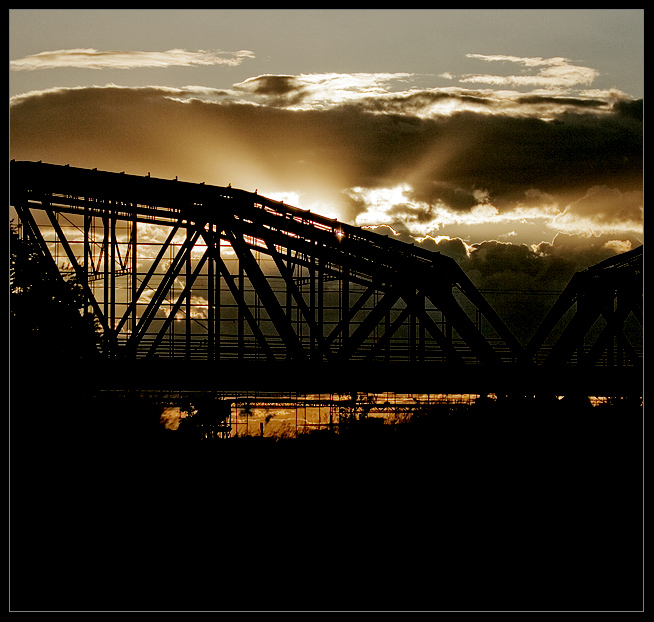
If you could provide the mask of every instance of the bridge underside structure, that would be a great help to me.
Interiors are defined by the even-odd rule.
[[[620,301],[614,309],[606,296],[567,292],[526,349],[521,345],[452,258],[242,190],[31,162],[11,161],[10,200],[21,226],[21,235],[37,247],[52,280],[74,281],[83,292],[83,305],[69,305],[72,321],[94,318],[101,338],[87,346],[88,365],[77,371],[101,388],[186,390],[331,392],[524,393],[580,391],[589,395],[639,394],[642,381],[642,353],[621,336],[620,323],[630,313],[642,324],[642,293],[637,292],[639,273],[631,262],[621,273],[630,272],[631,280],[620,278]],[[546,339],[573,305],[595,309],[607,322],[597,345],[585,345],[573,336],[590,327],[592,313],[577,319],[553,348]],[[611,356],[609,344],[618,341],[620,355]],[[599,292],[608,279],[592,276]],[[616,273],[609,265],[601,274]]]

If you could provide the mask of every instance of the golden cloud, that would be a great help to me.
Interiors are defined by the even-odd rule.
[[[540,67],[539,71],[532,75],[508,75],[510,76],[484,74],[463,76],[460,81],[464,83],[481,83],[497,85],[530,86],[540,86],[548,88],[571,88],[580,84],[589,85],[600,74],[597,70],[587,67],[572,65],[568,59],[559,57],[545,59],[538,57],[519,57],[504,55],[493,55],[467,54],[468,57],[490,62],[508,62],[521,64],[528,67]]]

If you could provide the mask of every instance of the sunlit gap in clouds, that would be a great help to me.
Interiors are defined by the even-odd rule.
[[[341,220],[341,216],[335,206],[326,202],[322,202],[318,200],[312,200],[308,199],[303,195],[297,192],[290,191],[270,192],[265,193],[266,198],[282,202],[293,207],[297,207],[325,217],[334,219]]]
[[[148,223],[137,223],[137,235],[139,242],[139,259],[137,265],[139,272],[146,272],[151,266],[170,232],[167,226]],[[200,321],[207,320],[209,313],[209,302],[205,297],[194,294],[190,294],[190,316],[193,320]],[[173,261],[173,253],[186,243],[187,235],[186,231],[178,231],[170,241],[171,254],[160,259],[158,274],[168,270]],[[155,294],[157,285],[153,283],[145,287],[138,298],[138,304],[143,305],[149,304]],[[205,254],[207,249],[206,244],[200,240],[190,250],[191,261],[199,262]],[[237,256],[230,244],[224,240],[220,240],[220,255],[225,259],[233,259]],[[174,298],[166,297],[161,306],[161,313],[168,318],[175,304]],[[180,291],[186,286],[186,278],[179,276],[174,279],[173,290]],[[174,318],[177,322],[186,319],[186,310],[182,305],[176,312]],[[120,244],[126,245],[128,240],[124,235]],[[128,326],[124,325],[123,332],[127,332]],[[128,253],[125,247],[123,255]],[[142,279],[138,279],[140,285]]]
[[[543,224],[549,226],[554,218],[561,213],[556,204],[534,207],[518,205],[511,210],[503,212],[488,202],[488,194],[482,190],[476,190],[473,194],[479,203],[468,210],[462,211],[453,210],[443,203],[432,204],[414,199],[413,190],[407,183],[388,188],[366,188],[356,187],[345,192],[364,208],[355,218],[355,225],[370,228],[377,228],[385,226],[397,236],[400,225],[418,242],[430,238],[437,240],[444,237],[436,234],[441,228],[451,225],[478,226],[515,223],[523,223],[539,221]]]

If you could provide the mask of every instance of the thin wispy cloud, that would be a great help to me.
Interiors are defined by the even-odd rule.
[[[222,65],[229,66],[237,66],[246,58],[254,58],[254,53],[248,50],[242,50],[234,52],[174,49],[162,52],[154,51],[101,51],[91,48],[75,48],[40,52],[17,60],[10,61],[10,71],[25,71],[43,69],[63,68],[90,69],[128,69],[150,67]]]
[[[570,88],[580,85],[590,85],[599,74],[597,70],[588,67],[573,65],[567,58],[557,57],[545,59],[538,57],[519,57],[507,55],[495,55],[467,54],[467,58],[473,58],[488,62],[507,62],[519,64],[529,68],[539,68],[535,74],[527,75],[519,75],[465,74],[459,81],[463,83],[480,83],[500,86],[504,85],[553,88]]]

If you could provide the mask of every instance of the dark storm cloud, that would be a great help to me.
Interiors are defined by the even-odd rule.
[[[371,95],[354,102],[298,109],[236,102],[231,94],[192,87],[177,89],[162,87],[126,88],[112,86],[53,90],[14,98],[10,118],[11,157],[117,170],[130,170],[211,183],[231,183],[257,187],[257,177],[303,194],[318,186],[337,194],[352,188],[374,189],[407,184],[408,197],[422,205],[395,209],[396,217],[411,213],[424,221],[434,207],[460,214],[474,208],[481,200],[503,213],[540,198],[556,201],[561,211],[586,196],[592,187],[605,186],[600,220],[605,223],[633,217],[636,212],[611,203],[642,189],[642,103],[622,100],[595,113],[600,100],[568,101],[564,112],[548,120],[534,116],[465,111],[423,117],[411,111],[424,105],[426,99],[454,99],[451,93],[414,93],[403,96]],[[233,92],[248,93],[272,102],[302,101],[306,83],[294,76],[260,76],[235,86]],[[592,205],[568,209],[568,229],[577,213],[592,220]],[[381,109],[392,101],[399,111],[403,104],[409,112],[371,113],[375,100]],[[368,207],[365,202],[349,201],[351,218]],[[533,106],[537,96],[523,96]],[[481,101],[478,94],[469,97]]]
[[[637,100],[618,100],[613,104],[613,108],[616,113],[622,116],[641,122],[643,121],[643,114],[644,110],[643,99]]]
[[[425,246],[453,258],[468,274],[478,287],[485,289],[535,291],[550,290],[560,292],[574,274],[616,254],[616,242],[609,235],[584,239],[559,233],[551,242],[542,242],[536,245],[503,242],[496,240],[489,240],[479,243],[469,244],[459,238],[447,238],[425,242]],[[641,244],[636,238],[622,240],[620,251],[629,250]]]
[[[470,189],[465,189],[458,187],[453,184],[434,180],[435,181],[428,181],[412,192],[410,196],[418,201],[426,203],[430,205],[441,203],[445,205],[453,211],[467,211],[479,203],[478,199]]]
[[[491,291],[561,291],[573,273],[641,243],[634,234],[642,224],[642,101],[564,98],[523,95],[520,114],[504,112],[500,101],[475,90],[467,95],[475,110],[463,109],[462,93],[371,94],[353,101],[306,105],[317,93],[295,76],[261,76],[223,91],[200,87],[105,87],[56,89],[14,97],[10,112],[10,157],[139,174],[234,186],[250,190],[266,187],[309,195],[318,191],[340,204],[341,218],[352,222],[366,214],[369,225],[386,223],[390,234],[409,242],[417,241],[456,260],[479,288]],[[534,245],[478,238],[476,242],[438,233],[443,220],[473,217],[483,224],[485,217],[546,217],[553,228]],[[487,293],[487,298],[522,342],[527,340],[553,301],[545,296]],[[367,192],[400,186],[404,189],[376,221]],[[439,102],[454,103],[458,112],[422,115],[429,106]],[[536,111],[547,109],[546,119]],[[515,100],[507,108],[515,113]]]
[[[263,97],[270,106],[291,106],[301,102],[306,92],[306,87],[297,77],[288,75],[262,75],[247,80],[233,87],[236,91]]]
[[[439,171],[446,180],[463,189],[483,188],[489,191],[495,205],[501,207],[529,189],[535,189],[552,194],[588,187],[603,179],[608,183],[631,187],[640,186],[642,161],[642,128],[625,122],[617,115],[594,116],[569,113],[552,122],[534,118],[519,118],[461,113],[448,118],[443,124],[443,130],[454,136],[465,137],[467,145]]]
[[[561,97],[538,95],[527,95],[516,99],[517,104],[548,105],[555,104],[558,106],[566,106],[584,108],[601,108],[607,106],[607,101],[599,99],[591,99],[567,97]]]

